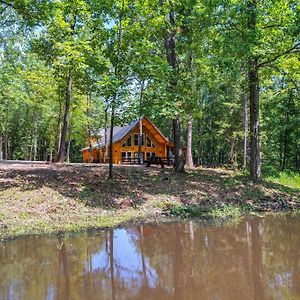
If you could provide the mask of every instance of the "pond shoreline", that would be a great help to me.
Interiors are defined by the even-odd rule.
[[[149,223],[171,222],[188,219],[214,220],[235,219],[248,213],[267,212],[283,212],[298,211],[300,207],[300,189],[290,187],[265,181],[258,184],[252,183],[245,175],[224,169],[197,169],[189,170],[183,175],[175,175],[170,168],[162,169],[154,167],[149,169],[142,167],[118,166],[115,170],[115,181],[107,180],[107,166],[103,165],[70,164],[66,165],[46,164],[16,164],[0,164],[0,241],[28,235],[62,235],[77,232],[90,231]]]

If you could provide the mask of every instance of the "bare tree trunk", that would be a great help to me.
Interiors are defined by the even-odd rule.
[[[169,21],[172,28],[170,32],[166,31],[165,36],[165,42],[166,56],[168,64],[172,67],[173,71],[172,77],[170,81],[170,89],[174,94],[177,84],[178,68],[176,52],[175,34],[176,34],[175,14],[172,8],[172,1],[170,1],[171,7],[169,14]],[[174,168],[176,173],[184,173],[184,166],[182,150],[181,142],[180,121],[179,114],[177,114],[176,118],[172,120],[173,128],[174,139],[175,157]],[[160,0],[160,5],[162,6],[164,0]]]
[[[247,95],[244,93],[242,98],[243,102],[243,140],[243,168],[246,169],[247,165],[247,159],[248,155],[247,151],[248,145],[248,123],[247,104]]]
[[[187,141],[186,158],[186,163],[189,168],[194,168],[194,166],[192,154],[192,121],[192,116],[190,115],[188,119],[187,126]]]
[[[113,179],[113,139],[114,125],[115,107],[115,101],[116,96],[115,95],[112,104],[111,120],[110,127],[110,131],[109,148],[109,179]]]
[[[251,178],[255,181],[259,181],[261,176],[260,146],[259,137],[260,137],[259,130],[259,85],[257,63],[257,59],[253,59],[252,63],[250,67],[249,78],[250,82],[250,170]]]
[[[249,69],[248,74],[249,82],[250,119],[250,174],[251,178],[255,181],[259,181],[261,177],[261,171],[260,148],[260,144],[259,140],[260,136],[259,129],[259,85],[258,62],[258,57],[249,57]],[[249,12],[248,13],[248,28],[253,34],[256,30],[257,14],[257,4],[256,0],[249,0],[248,5]]]
[[[203,149],[202,143],[203,142],[199,141],[198,146],[197,160],[197,164],[198,166],[202,166],[203,162],[202,155],[202,147]]]
[[[91,128],[89,120],[90,112],[90,96],[88,92],[87,94],[87,108],[86,112],[88,120],[87,126],[88,138],[89,154],[88,158],[88,162],[91,162],[92,160],[92,151],[91,134]]]
[[[33,151],[34,143],[32,134],[31,133],[31,138],[30,153],[29,160],[32,161],[33,157]]]
[[[141,84],[139,109],[139,118],[140,116],[139,125],[139,130],[138,147],[138,163],[141,164],[141,156],[142,138],[143,134],[142,129],[142,110],[143,100],[144,90],[145,82],[146,81],[142,80]],[[146,143],[146,141],[143,142]]]
[[[231,139],[230,154],[230,161],[231,165],[235,168],[237,167],[237,159],[236,144],[236,140],[233,136]]]
[[[176,173],[183,173],[184,171],[184,166],[182,149],[181,145],[180,134],[181,129],[180,128],[180,124],[179,115],[177,115],[176,119],[173,120],[173,127],[174,133],[173,131],[174,137],[175,155],[175,165],[174,165]]]
[[[107,163],[108,159],[107,161],[108,153],[108,136],[107,132],[108,122],[108,111],[106,107],[105,112],[105,126],[104,131],[105,147],[105,154],[104,163]]]
[[[53,157],[53,151],[52,147],[51,147],[49,159],[49,162],[52,163]]]
[[[44,140],[43,155],[43,160],[46,161],[47,161],[48,155],[48,145],[47,140]]]
[[[139,122],[139,131],[138,146],[138,164],[141,164],[141,155],[142,139],[142,134],[143,136],[142,127],[142,120],[140,117]]]
[[[36,161],[37,159],[37,145],[38,137],[37,120],[37,115],[35,111],[34,114],[34,130],[33,147],[33,161]]]
[[[0,161],[4,160],[3,159],[3,137],[1,133],[0,135]]]
[[[71,72],[69,69],[69,74],[67,80],[67,84],[65,102],[65,110],[64,115],[63,128],[62,132],[60,145],[57,162],[62,163],[64,162],[65,156],[65,145],[67,137],[69,124],[69,117],[70,105],[72,86],[72,79]]]
[[[24,151],[24,160],[27,161],[28,159],[28,148],[29,136],[27,131],[26,134],[25,138]]]
[[[59,153],[61,143],[62,127],[62,121],[61,123],[62,115],[62,102],[60,94],[61,94],[59,91],[59,114],[58,119],[57,136],[57,153]]]
[[[70,136],[68,139],[66,155],[66,160],[68,164],[70,161],[70,151],[71,141]]]
[[[290,102],[292,95],[291,91],[289,91],[286,105],[285,114],[285,126],[284,133],[283,148],[282,161],[282,165],[281,170],[284,171],[286,164],[288,153],[288,145],[290,132],[289,130],[290,116],[290,112],[289,110],[290,106]]]
[[[203,157],[202,149],[203,151],[202,139],[201,141],[202,130],[201,125],[199,119],[197,123],[198,140],[197,158],[197,165],[200,166],[203,164],[203,158],[202,155]]]

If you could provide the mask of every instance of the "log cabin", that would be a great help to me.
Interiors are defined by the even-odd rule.
[[[144,115],[143,117],[129,124],[122,127],[116,126],[113,130],[113,164],[120,164],[128,163],[132,164],[143,163],[150,160],[153,157],[168,160],[173,158],[173,153],[174,145],[158,128],[155,124],[146,117]],[[110,140],[110,128],[105,129],[101,129],[99,134],[90,137],[87,143],[87,147],[81,150],[83,155],[83,162],[105,163],[109,161],[109,151],[108,151]]]

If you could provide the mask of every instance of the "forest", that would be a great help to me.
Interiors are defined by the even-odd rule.
[[[300,3],[296,0],[154,0],[0,0],[0,160],[41,160],[57,162],[82,162],[80,148],[85,147],[88,136],[102,128],[126,124],[144,115],[150,118],[175,144],[175,173],[184,173],[184,160],[187,167],[218,165],[247,170],[254,181],[260,180],[261,176],[277,171],[299,172],[300,166]],[[186,157],[183,157],[182,147],[186,147]]]

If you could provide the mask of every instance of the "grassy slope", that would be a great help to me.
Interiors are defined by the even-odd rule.
[[[255,185],[246,177],[231,171],[216,169],[202,169],[189,171],[184,175],[179,176],[172,173],[171,169],[160,170],[156,168],[146,169],[142,167],[115,167],[115,181],[107,181],[107,167],[94,165],[47,165],[43,164],[35,165],[8,165],[0,164],[0,238],[4,238],[27,234],[73,231],[95,228],[111,227],[139,220],[150,221],[159,220],[168,220],[175,216],[193,217],[197,216],[213,218],[238,215],[244,211],[255,210],[264,210],[268,211],[292,209],[297,209],[300,205],[300,186],[291,186],[279,184],[275,179]]]

